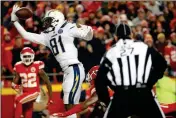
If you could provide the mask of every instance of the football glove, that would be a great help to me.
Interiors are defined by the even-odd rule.
[[[18,18],[15,13],[17,12],[15,11],[17,11],[21,8],[17,6],[19,5],[14,5],[12,10],[11,17],[11,21],[13,22],[18,21]]]

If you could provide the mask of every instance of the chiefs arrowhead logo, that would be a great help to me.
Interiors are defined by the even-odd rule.
[[[31,72],[35,72],[36,70],[36,68],[35,67],[31,67]]]

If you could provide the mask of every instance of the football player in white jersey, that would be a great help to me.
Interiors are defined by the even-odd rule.
[[[18,17],[14,13],[20,9],[17,5],[14,5],[13,8],[11,15],[11,20],[18,31],[22,36],[25,39],[35,43],[42,44],[50,48],[56,59],[59,62],[62,69],[64,73],[62,87],[63,85],[64,98],[64,102],[66,110],[68,110],[74,106],[74,104],[78,104],[79,102],[81,91],[81,85],[85,77],[85,75],[84,68],[82,64],[78,59],[78,51],[74,44],[74,38],[76,38],[83,39],[88,41],[92,39],[93,35],[93,31],[91,27],[90,26],[82,25],[78,25],[74,23],[70,23],[66,21],[64,16],[63,13],[62,13],[57,10],[53,9],[46,12],[43,21],[43,25],[45,29],[44,31],[39,34],[27,32],[20,24],[18,21]],[[76,116],[71,116],[67,118],[76,118]]]

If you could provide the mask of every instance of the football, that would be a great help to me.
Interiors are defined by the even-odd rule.
[[[33,14],[31,10],[25,7],[20,8],[17,12],[16,10],[16,16],[20,19],[25,20],[31,17],[32,17]]]

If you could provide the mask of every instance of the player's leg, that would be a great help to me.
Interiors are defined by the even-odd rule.
[[[119,95],[114,95],[113,99],[112,99],[107,108],[103,118],[126,118],[131,114],[130,110],[130,106],[129,105],[131,104],[129,100],[128,102],[128,98],[125,98],[122,94],[121,96],[119,92]]]
[[[42,87],[40,89],[40,93],[34,103],[33,107],[33,111],[38,112],[45,110],[47,107],[48,100],[48,96],[45,91],[44,91]]]
[[[82,65],[83,64],[77,64],[73,65],[68,68],[64,71],[64,79],[63,83],[64,101],[65,106],[66,110],[68,110],[74,106],[74,104],[78,104],[79,102],[81,91],[81,86],[83,81],[85,77],[85,74],[84,69]],[[76,116],[70,116],[70,118],[76,118]]]
[[[150,94],[147,94],[143,97],[146,97],[141,99],[141,104],[140,109],[138,115],[139,113],[141,117],[144,118],[150,118],[148,117],[157,118],[165,118],[164,112],[162,110],[155,96],[154,98],[152,94],[148,95]]]
[[[29,102],[36,99],[39,94],[38,92],[33,92],[35,93],[23,93],[23,94],[16,97],[15,100],[16,107],[15,110],[15,118],[20,118],[22,114],[22,104]]]
[[[23,106],[23,110],[24,118],[32,118],[33,108],[33,102],[35,101],[31,101],[29,102],[24,104]]]

